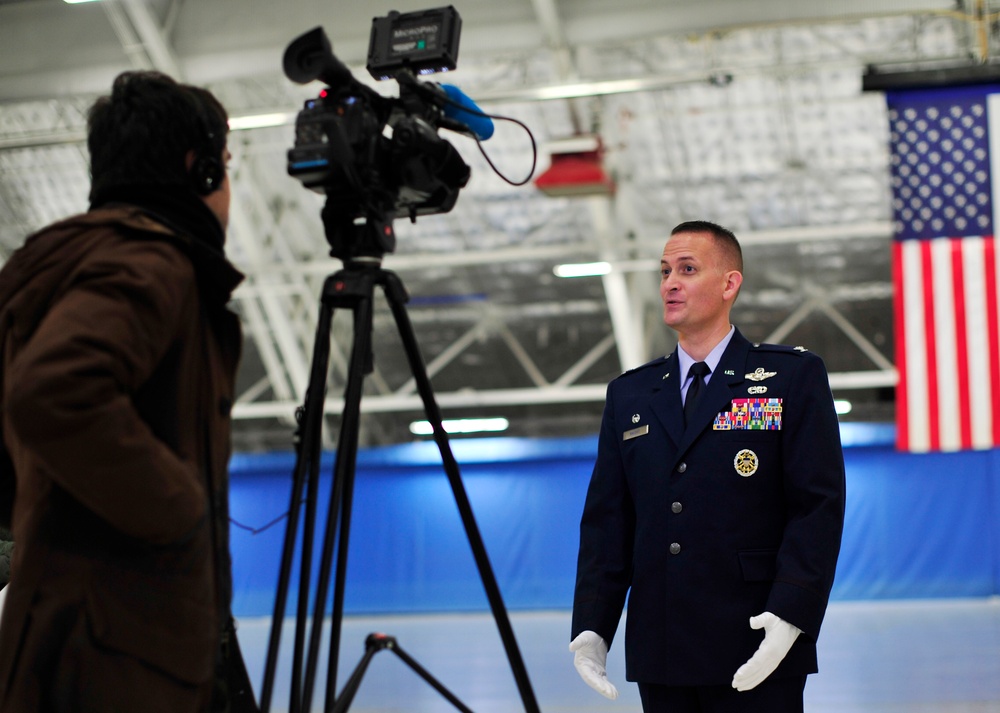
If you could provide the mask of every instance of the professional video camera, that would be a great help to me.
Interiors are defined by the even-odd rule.
[[[442,127],[485,140],[492,132],[492,124],[457,87],[417,82],[416,75],[450,70],[456,67],[461,21],[456,9],[449,7],[373,18],[367,68],[376,80],[395,79],[399,86],[399,98],[385,97],[357,81],[347,67],[334,56],[330,42],[320,26],[294,40],[285,51],[283,65],[286,77],[302,85],[318,78],[327,85],[316,99],[308,99],[296,120],[295,146],[288,151],[288,172],[306,187],[328,196],[322,215],[332,256],[345,260],[360,258],[378,259],[395,248],[392,219],[405,216],[414,222],[418,216],[451,211],[460,190],[469,181],[470,169],[452,145],[436,133]]]

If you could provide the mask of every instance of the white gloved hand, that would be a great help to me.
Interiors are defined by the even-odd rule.
[[[618,697],[618,689],[607,679],[606,668],[606,662],[608,650],[607,644],[601,636],[590,630],[581,633],[570,643],[569,650],[574,653],[574,666],[583,680],[592,688],[607,698],[613,700]]]
[[[764,613],[750,618],[750,627],[755,630],[764,629],[765,637],[758,649],[750,659],[737,670],[731,686],[740,691],[746,691],[754,688],[766,679],[778,666],[785,657],[801,631],[796,627],[769,612]]]

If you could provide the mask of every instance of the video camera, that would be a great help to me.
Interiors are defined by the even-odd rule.
[[[403,215],[415,221],[417,216],[449,212],[456,203],[459,191],[468,183],[470,169],[452,145],[436,133],[440,127],[486,139],[481,112],[458,88],[418,82],[416,76],[455,69],[462,20],[452,6],[373,18],[367,68],[376,80],[395,79],[399,85],[399,98],[385,97],[357,81],[347,67],[334,56],[330,42],[320,26],[292,41],[282,58],[285,75],[301,85],[319,79],[327,85],[316,99],[308,99],[296,119],[295,144],[288,152],[288,173],[313,190],[328,197],[322,215],[332,256],[348,261],[359,257],[378,259],[395,248],[392,220]],[[493,123],[485,118],[490,134]]]

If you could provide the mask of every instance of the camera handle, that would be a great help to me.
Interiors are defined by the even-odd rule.
[[[296,442],[297,458],[261,695],[261,712],[269,712],[304,490],[306,494],[289,713],[303,713],[310,710],[335,542],[337,546],[325,711],[331,711],[336,704],[336,683],[343,613],[344,591],[363,379],[372,369],[371,341],[374,286],[382,287],[393,315],[447,475],[526,713],[540,713],[509,619],[455,460],[406,309],[407,293],[398,276],[380,267],[380,259],[345,261],[345,268],[325,278],[307,392],[300,414],[302,435]],[[335,307],[353,310],[354,330],[331,493],[309,641],[308,659],[302,669],[311,582],[312,552],[318,494],[322,420],[326,390],[332,321]]]

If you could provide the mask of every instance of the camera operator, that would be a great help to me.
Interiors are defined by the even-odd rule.
[[[69,711],[166,712],[254,709],[230,617],[231,573],[228,539],[228,474],[230,415],[242,335],[237,317],[225,306],[242,276],[226,259],[224,247],[230,200],[226,111],[212,94],[155,72],[127,72],[117,77],[110,95],[98,99],[89,111],[88,134],[92,181],[89,212],[63,220],[30,237],[0,271],[0,376],[4,443],[16,476],[12,577],[0,628],[0,712]],[[231,684],[227,655],[236,669],[239,683]]]

